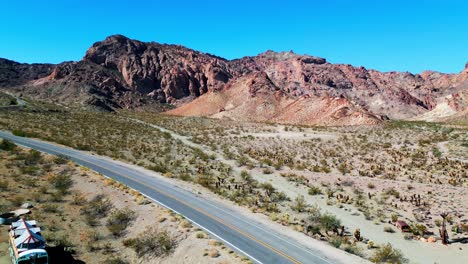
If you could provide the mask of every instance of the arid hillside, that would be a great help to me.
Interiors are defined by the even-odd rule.
[[[65,62],[57,65],[47,64],[22,64],[7,60],[0,60],[0,84],[1,88],[25,97],[85,108],[95,108],[109,111],[142,107],[156,111],[165,111],[168,104],[180,108],[168,113],[186,116],[198,115],[243,120],[267,121],[296,124],[345,125],[372,124],[387,119],[412,119],[434,121],[446,120],[453,116],[465,118],[468,103],[466,97],[468,86],[468,67],[457,74],[447,74],[431,71],[414,74],[406,72],[382,72],[345,64],[332,64],[321,58],[289,52],[277,52],[269,51],[252,57],[230,60],[192,50],[182,46],[132,40],[121,35],[115,35],[93,44],[80,62]]]

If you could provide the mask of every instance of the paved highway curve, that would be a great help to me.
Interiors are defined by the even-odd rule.
[[[64,155],[76,163],[89,168],[106,176],[114,179],[140,192],[155,202],[182,215],[192,222],[227,244],[256,263],[268,264],[285,263],[302,263],[327,264],[336,263],[323,255],[320,251],[307,248],[290,238],[286,237],[255,221],[243,216],[222,204],[205,199],[199,195],[180,188],[163,178],[156,177],[153,173],[138,169],[110,159],[34,139],[14,136],[10,133],[0,131],[0,138],[5,138],[23,146],[54,155]]]

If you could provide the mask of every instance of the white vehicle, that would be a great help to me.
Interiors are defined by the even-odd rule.
[[[9,231],[9,247],[11,262],[13,264],[48,264],[48,255],[45,249],[46,243],[40,232],[41,230],[37,225],[36,220],[27,221],[21,218],[20,220],[11,224]]]

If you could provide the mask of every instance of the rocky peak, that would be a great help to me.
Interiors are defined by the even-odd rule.
[[[196,97],[210,90],[220,89],[232,76],[226,61],[222,58],[199,52],[181,46],[161,44],[154,42],[146,43],[130,39],[121,35],[113,35],[100,42],[95,43],[87,52],[83,60],[91,62],[119,72],[126,86],[141,93],[148,94],[162,102],[174,103],[178,100],[188,96]]]

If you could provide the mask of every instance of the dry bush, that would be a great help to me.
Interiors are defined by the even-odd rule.
[[[166,231],[160,231],[157,229],[149,228],[138,236],[137,238],[127,239],[123,241],[124,246],[132,248],[140,258],[143,257],[155,257],[166,256],[172,253],[175,249],[177,245],[176,240]]]
[[[400,250],[393,248],[391,244],[389,243],[388,243],[376,249],[372,256],[370,258],[371,261],[375,263],[391,263],[393,264],[408,263],[408,261],[403,255]]]
[[[123,208],[125,209],[116,209],[112,211],[107,220],[106,226],[111,233],[113,235],[117,237],[122,235],[123,233],[127,228],[135,219],[135,212],[127,208]]]

